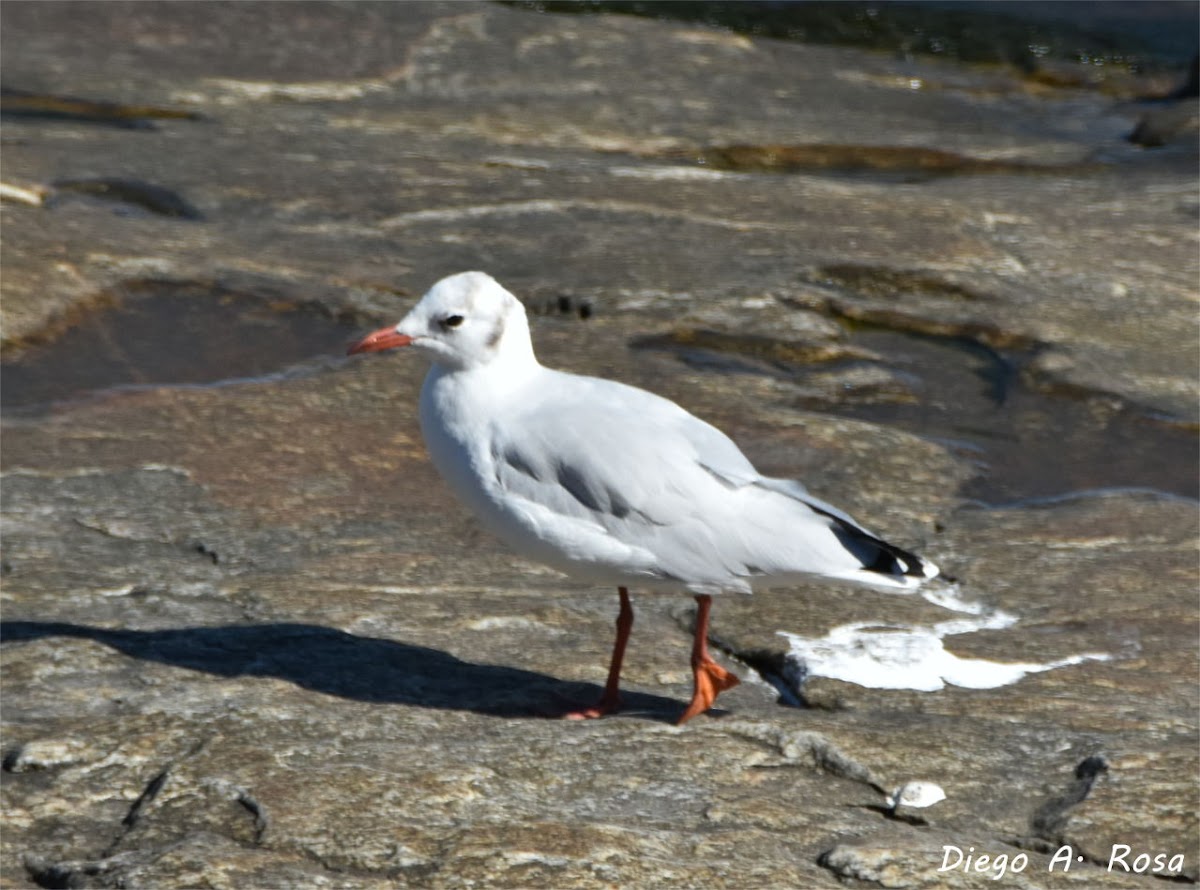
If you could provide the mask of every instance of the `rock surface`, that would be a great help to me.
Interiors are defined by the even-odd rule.
[[[1182,878],[1197,880],[1196,501],[1149,491],[1089,491],[995,508],[963,496],[987,466],[957,435],[931,439],[842,414],[846,403],[926,406],[934,374],[899,363],[862,326],[956,342],[1014,365],[1017,382],[1056,412],[1132,419],[1135,463],[1155,463],[1156,429],[1193,436],[1197,403],[1195,142],[1145,152],[1122,141],[1136,116],[1087,91],[1027,90],[1013,73],[735,36],[714,29],[619,17],[561,17],[474,3],[348,4],[4,4],[4,85],[59,100],[52,113],[6,117],[2,315],[7,376],[31,371],[63,401],[14,402],[3,417],[3,887],[835,887],[1149,887],[1153,877],[1108,868],[1113,849],[1183,856]],[[582,589],[505,551],[452,502],[423,455],[414,409],[423,368],[408,355],[342,360],[352,333],[395,318],[440,275],[484,267],[526,300],[543,362],[654,388],[729,431],[764,472],[793,477],[941,564],[966,599],[1018,616],[1015,626],[947,638],[955,655],[1008,663],[1106,655],[993,689],[885,690],[817,677],[797,687],[780,630],[818,636],[853,621],[928,625],[950,614],[927,601],[818,585],[717,602],[712,638],[747,682],[682,729],[671,725],[689,691],[690,601],[636,596],[625,715],[581,725],[544,718],[565,703],[597,696],[612,635],[615,593]],[[929,809],[891,812],[884,795],[914,779],[938,783],[947,798]],[[1008,872],[939,870],[952,846],[1007,858]],[[762,169],[763,146],[801,146],[788,168]],[[107,364],[70,364],[87,330]],[[198,376],[178,376],[178,354],[197,356]],[[124,104],[81,110],[60,97]]]

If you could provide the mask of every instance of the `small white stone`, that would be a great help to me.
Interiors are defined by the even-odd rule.
[[[931,806],[945,799],[946,795],[943,789],[935,783],[924,781],[912,781],[894,789],[891,795],[886,798],[887,805],[893,809],[901,807],[922,808]]]

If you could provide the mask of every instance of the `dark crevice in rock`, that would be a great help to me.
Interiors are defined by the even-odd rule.
[[[262,846],[265,836],[270,824],[270,819],[264,806],[246,791],[240,791],[236,801],[250,814],[254,822],[254,836],[253,841],[256,846]]]
[[[27,856],[24,861],[26,871],[30,878],[37,886],[46,890],[75,890],[82,887],[94,886],[87,879],[102,873],[103,869],[99,864],[90,864],[82,869],[77,864],[52,862],[36,856]]]
[[[181,549],[190,553],[196,553],[215,566],[219,566],[223,558],[216,549],[202,542],[194,543],[147,534],[132,534],[129,530],[106,526],[103,521],[74,516],[70,520],[77,526],[101,536],[116,541],[150,546],[161,551],[175,552]],[[169,589],[169,585],[142,585],[135,585],[129,589],[129,596],[143,597],[156,590],[160,591]]]
[[[99,858],[107,859],[113,856],[124,839],[137,825],[144,808],[152,802],[165,785],[170,775],[171,766],[168,766],[153,777],[147,784],[139,796],[135,800],[122,820],[117,834]]]
[[[794,669],[784,653],[760,649],[741,651],[721,646],[722,650],[732,657],[742,662],[757,672],[761,679],[775,689],[779,696],[778,703],[783,706],[803,709],[809,706],[802,695],[799,685],[793,678]]]
[[[4,752],[0,765],[0,770],[6,773],[12,773],[17,771],[21,764],[21,761],[23,749],[23,745],[16,745]]]
[[[132,805],[129,811],[122,821],[122,825],[128,828],[132,828],[136,825],[142,809],[155,798],[167,781],[170,773],[168,768],[156,775],[149,783]]]
[[[1087,798],[1098,777],[1108,772],[1108,764],[1101,756],[1090,756],[1078,764],[1075,770],[1075,777],[1064,793],[1045,801],[1032,816],[1030,826],[1032,834],[1037,837],[1060,843],[1069,817],[1069,810]]]
[[[159,794],[167,783],[173,771],[178,764],[193,757],[202,751],[208,744],[208,739],[201,739],[168,763],[151,778],[122,819],[115,836],[108,846],[99,856],[98,860],[107,860],[117,856],[118,849],[126,838],[136,829],[146,810]]]
[[[756,672],[763,681],[775,689],[779,697],[777,703],[782,706],[800,709],[843,710],[845,706],[839,701],[829,702],[823,699],[811,700],[804,694],[802,666],[798,664],[784,652],[761,649],[740,649],[727,641],[710,634],[709,643],[729,657],[740,662]]]
[[[86,195],[106,201],[137,207],[158,216],[194,221],[203,219],[202,213],[176,192],[163,186],[138,180],[119,178],[60,179],[52,183],[53,189],[43,205],[49,207],[62,201],[62,195],[72,193]]]
[[[190,846],[197,854],[217,839],[229,840],[245,848],[252,846],[237,838],[218,833],[202,831],[187,833],[167,843],[135,849],[111,855],[106,854],[93,860],[54,860],[34,854],[28,854],[22,859],[26,872],[37,886],[57,890],[87,890],[91,888],[120,888],[150,886],[146,871],[154,869],[157,861]],[[362,876],[374,876],[364,871]]]
[[[1097,780],[1109,771],[1108,762],[1101,755],[1092,755],[1084,759],[1076,766],[1073,779],[1062,793],[1049,798],[1038,807],[1030,818],[1030,835],[1006,841],[1017,847],[1051,855],[1064,846],[1070,845],[1077,850],[1082,861],[1107,869],[1109,864],[1106,858],[1093,855],[1076,846],[1077,842],[1067,838],[1067,829],[1071,810],[1088,798]],[[1174,880],[1187,880],[1185,876],[1175,875],[1153,875]]]
[[[1199,882],[1194,871],[1191,873],[1180,873],[1176,874],[1166,873],[1146,873],[1144,877],[1172,883],[1194,885]],[[1102,863],[1107,869],[1107,861]]]

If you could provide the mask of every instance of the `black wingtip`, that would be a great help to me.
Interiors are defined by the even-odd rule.
[[[887,542],[832,516],[836,523],[834,530],[846,548],[860,559],[864,570],[889,577],[906,577],[925,579],[936,577],[939,571],[933,563],[919,556]]]
[[[923,578],[932,577],[937,571],[930,563],[920,557],[878,539],[872,539],[871,543],[876,546],[876,555],[871,564],[863,566],[865,570],[887,575]]]

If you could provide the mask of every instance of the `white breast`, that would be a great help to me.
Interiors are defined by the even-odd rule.
[[[497,421],[505,415],[509,401],[521,398],[519,390],[498,391],[471,372],[445,372],[435,366],[426,378],[420,396],[420,419],[423,436],[433,464],[458,498],[493,533],[521,555],[583,580],[615,585],[651,581],[657,575],[653,553],[613,537],[601,524],[580,515],[566,515],[539,501],[508,489],[502,482],[503,424]]]

